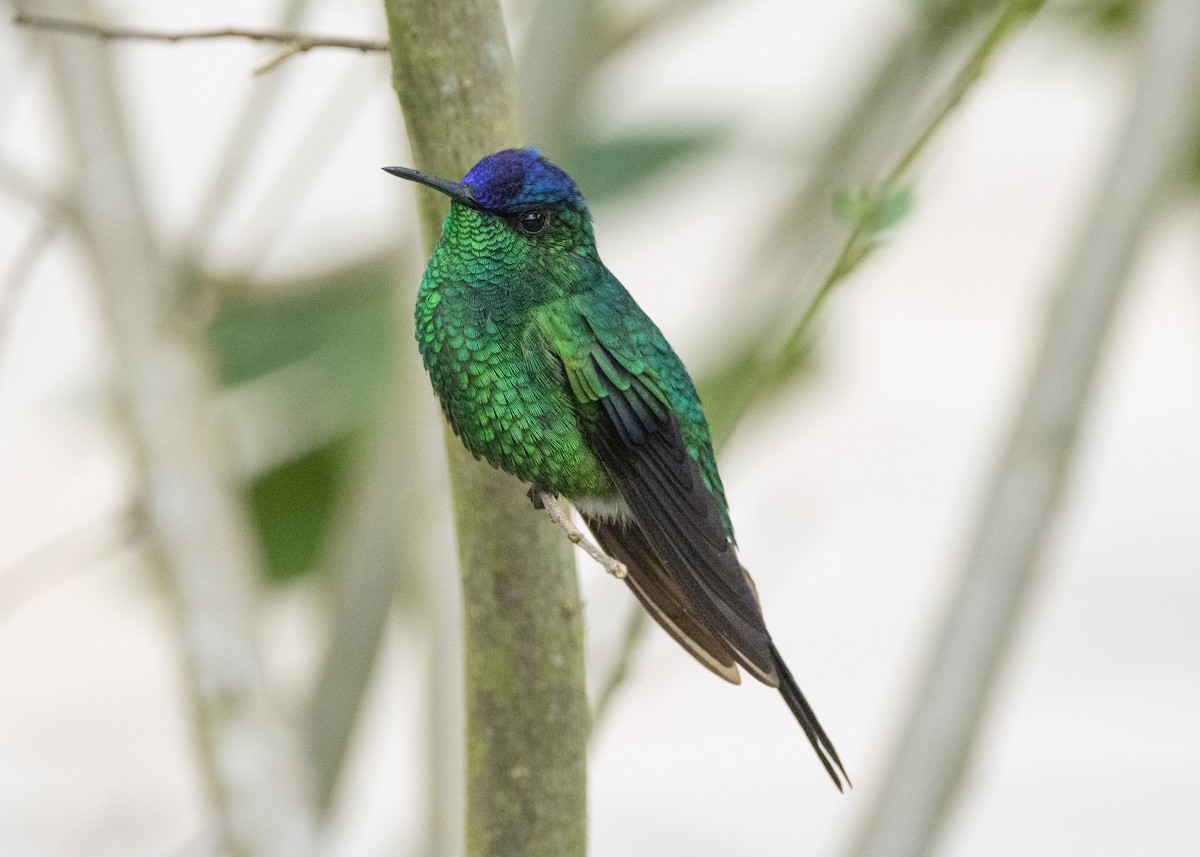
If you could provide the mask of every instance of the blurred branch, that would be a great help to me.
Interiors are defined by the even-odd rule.
[[[1191,0],[1159,0],[1148,20],[1140,81],[1106,179],[1051,309],[1035,366],[1004,453],[989,486],[955,598],[949,607],[881,788],[849,853],[855,857],[913,857],[930,853],[970,765],[973,748],[1006,649],[1017,630],[1021,609],[1030,591],[1042,548],[1064,494],[1098,360],[1138,243],[1146,229],[1165,177],[1183,158],[1196,130],[1200,100],[1200,19]]]
[[[603,58],[598,49],[604,11],[603,5],[589,0],[539,0],[534,5],[525,36],[518,69],[521,121],[529,138],[569,168],[571,150],[580,133],[584,89],[595,77],[597,66]]]
[[[22,198],[32,206],[46,209],[49,213],[74,227],[78,225],[79,213],[73,201],[64,198],[58,193],[42,186],[16,167],[0,158],[0,188],[16,197]]]
[[[1044,0],[1014,0],[1005,7],[950,85],[942,100],[906,150],[902,152],[886,175],[872,187],[861,189],[854,207],[851,230],[829,273],[812,295],[783,347],[785,361],[794,360],[808,335],[810,326],[831,290],[865,261],[878,245],[878,235],[893,226],[908,211],[902,184],[913,164],[969,91],[981,78],[989,61],[1006,39],[1044,5]]]
[[[377,417],[353,474],[350,493],[326,563],[333,577],[332,631],[309,704],[309,740],[316,777],[318,806],[327,813],[384,633],[399,575],[417,571],[400,558],[417,551],[406,551],[406,542],[418,532],[415,521],[404,518],[407,494],[406,469],[411,448],[406,439],[412,435],[403,429],[407,414],[396,394],[384,413]]]
[[[243,104],[233,132],[217,162],[220,166],[207,187],[181,251],[182,258],[195,267],[202,267],[213,235],[229,206],[230,199],[240,186],[255,146],[281,102],[280,92],[287,77],[283,75],[271,75],[258,81]],[[300,19],[310,0],[288,0],[279,20],[285,26],[291,26]]]
[[[402,619],[419,624],[428,640],[429,682],[425,751],[427,812],[422,846],[414,852],[431,857],[459,857],[463,852],[464,756],[463,752],[461,607],[457,583],[434,548],[452,550],[448,520],[449,500],[444,462],[425,453],[441,441],[441,426],[425,388],[427,383],[415,348],[400,349],[386,404],[374,423],[361,454],[338,534],[324,563],[334,576],[332,631],[309,706],[310,739],[317,776],[318,798],[325,813],[330,807],[393,608],[399,606]],[[412,338],[407,304],[399,336],[406,343]]]
[[[875,75],[846,113],[846,118],[828,137],[808,174],[751,258],[750,269],[741,277],[736,293],[742,296],[740,306],[763,308],[741,338],[744,344],[731,350],[723,362],[698,379],[715,442],[725,442],[749,407],[794,377],[806,365],[807,332],[830,290],[863,258],[863,234],[891,226],[895,219],[880,213],[888,205],[895,205],[899,182],[951,112],[978,79],[991,55],[1044,0],[976,0],[922,5],[914,25],[896,39]],[[996,16],[963,61],[955,59],[965,34],[974,33],[980,18]],[[848,191],[857,199],[849,225],[843,209],[840,217],[834,202]],[[948,85],[942,83],[951,60],[959,67]],[[885,184],[891,193],[878,193]]]
[[[311,109],[306,127],[296,136],[290,152],[278,162],[272,177],[247,220],[251,225],[269,224],[268,228],[254,244],[257,249],[253,266],[244,272],[244,277],[253,278],[268,260],[290,224],[303,209],[303,202],[317,187],[322,172],[331,162],[330,154],[354,128],[354,120],[372,106],[370,101],[360,96],[364,89],[364,72],[370,71],[359,63],[345,69],[325,98]],[[380,84],[377,68],[370,79],[372,85]],[[298,181],[296,176],[303,176],[304,180]]]
[[[20,170],[0,159],[0,187],[41,210],[37,223],[20,249],[0,284],[0,366],[2,361],[3,345],[20,299],[36,265],[63,225],[76,229],[80,227],[80,214],[74,203],[38,185]]]
[[[316,775],[318,800],[322,813],[328,810],[379,650],[400,577],[415,578],[426,564],[425,546],[430,526],[420,478],[423,457],[413,441],[420,435],[416,411],[410,404],[417,387],[419,367],[415,349],[405,349],[401,354],[383,408],[375,415],[351,476],[349,491],[325,562],[334,579],[331,634],[309,704],[309,737]],[[413,613],[425,613],[419,605],[414,605]]]
[[[0,625],[31,596],[56,583],[95,566],[123,550],[136,544],[142,536],[142,525],[134,508],[128,506],[105,514],[98,519],[73,528],[11,561],[0,570]]]
[[[833,267],[834,249],[842,245],[847,224],[836,214],[834,203],[838,194],[870,182],[871,177],[884,171],[883,165],[905,146],[904,140],[920,139],[929,123],[924,104],[937,103],[942,96],[943,80],[950,65],[957,65],[962,42],[972,36],[981,20],[1013,5],[1027,5],[1031,0],[951,0],[947,2],[918,4],[912,26],[900,34],[871,80],[847,108],[844,121],[828,136],[808,173],[752,258],[756,263],[778,259],[778,269],[769,286],[795,292],[795,277],[810,288],[799,291],[802,297]]]
[[[59,221],[43,214],[21,247],[3,279],[0,282],[0,356],[13,317],[20,298],[37,264],[57,233]]]
[[[292,54],[300,53],[319,48],[342,48],[366,52],[382,52],[387,50],[387,41],[347,37],[322,36],[285,31],[232,28],[221,28],[185,31],[160,31],[103,25],[80,20],[32,14],[19,11],[13,17],[13,24],[53,32],[87,36],[105,40],[132,40],[176,43],[176,42],[235,38],[254,41],[281,44]]]
[[[202,763],[216,801],[224,838],[231,852],[248,857],[302,857],[313,849],[314,832],[307,771],[294,736],[272,709],[252,637],[249,588],[259,568],[253,538],[222,454],[222,438],[212,418],[213,372],[197,331],[187,325],[178,302],[183,283],[180,273],[155,246],[126,139],[108,55],[100,42],[49,40],[48,51],[60,93],[67,134],[79,168],[76,190],[85,246],[93,262],[100,303],[112,331],[143,498],[146,537],[150,552],[165,572],[179,606],[185,657],[203,754]]]
[[[592,716],[592,734],[594,735],[620,689],[627,679],[646,632],[650,627],[650,614],[638,603],[630,610],[621,638],[621,643],[617,657],[608,674],[598,685]]]
[[[463,584],[467,736],[467,852],[474,857],[521,854],[527,857],[569,857],[586,853],[586,744],[589,718],[583,672],[583,624],[571,546],[551,524],[532,511],[519,481],[475,461],[447,428],[446,438]],[[499,7],[493,0],[444,0],[438,4],[413,0],[385,0],[392,45],[393,80],[404,114],[416,167],[438,175],[460,176],[484,154],[521,143],[511,56]],[[435,243],[446,208],[445,198],[422,192],[418,197],[427,249]]]
[[[587,110],[589,88],[618,53],[714,0],[665,0],[626,17],[610,3],[597,3],[592,0],[539,0],[530,13],[520,55],[519,82],[522,121],[528,138],[553,156],[586,188],[591,201],[641,185],[651,176],[669,166],[720,147],[726,136],[723,124],[709,124],[685,130],[662,129],[616,133],[594,130],[595,123]]]
[[[714,0],[661,0],[637,12],[627,21],[610,25],[604,38],[601,53],[606,57],[610,57],[624,50],[634,43],[650,36],[668,26],[677,24],[680,18],[697,12],[706,6],[711,5]]]

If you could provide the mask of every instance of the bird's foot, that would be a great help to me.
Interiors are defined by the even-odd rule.
[[[529,496],[535,508],[544,509],[552,520],[566,533],[568,539],[601,565],[611,574],[619,579],[625,579],[629,571],[624,563],[606,554],[588,539],[584,535],[575,525],[554,496],[543,490],[536,484],[530,487]]]
[[[546,508],[543,497],[551,496],[538,485],[534,482],[528,490],[527,495],[535,509],[542,510]]]

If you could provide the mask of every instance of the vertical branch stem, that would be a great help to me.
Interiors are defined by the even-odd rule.
[[[475,462],[448,431],[446,437],[457,527],[464,599],[467,736],[467,849],[469,855],[526,855],[530,857],[567,857],[586,853],[585,747],[589,728],[583,670],[582,618],[571,546],[551,523],[531,508],[523,487],[515,479]],[[445,0],[436,4],[410,0],[385,0],[391,39],[394,82],[403,108],[416,167],[439,175],[458,177],[486,153],[520,143],[511,57],[499,8],[493,0]],[[446,203],[421,190],[421,215],[427,247],[435,242]]]
[[[971,752],[1005,649],[1015,633],[1021,608],[1030,589],[1042,545],[1063,494],[1096,365],[1134,253],[1165,175],[1176,163],[1195,129],[1200,95],[1200,19],[1191,0],[1161,0],[1150,17],[1140,83],[1122,137],[1091,218],[1051,310],[1039,354],[1006,449],[990,485],[956,597],[950,607],[881,790],[850,853],[856,857],[914,857],[929,853],[970,763]]]
[[[257,573],[258,557],[212,414],[214,380],[200,331],[187,323],[179,301],[183,281],[178,270],[155,245],[128,148],[106,46],[92,39],[54,36],[46,41],[64,107],[61,112],[80,172],[76,188],[81,232],[94,264],[99,301],[113,333],[130,432],[138,461],[148,543],[163,568],[180,608],[183,643],[206,772],[219,811],[223,837],[230,852],[247,857],[302,857],[313,850],[313,823],[306,768],[295,736],[272,711],[251,631],[249,588]]]
[[[309,738],[318,808],[323,816],[328,813],[379,652],[398,580],[409,571],[403,561],[421,555],[417,530],[421,518],[416,497],[403,501],[412,464],[405,440],[412,437],[410,413],[400,402],[401,390],[389,391],[387,404],[375,418],[351,475],[351,491],[326,562],[335,582],[331,600],[332,631],[309,701]]]

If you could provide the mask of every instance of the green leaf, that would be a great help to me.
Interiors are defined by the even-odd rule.
[[[1145,16],[1146,3],[1142,0],[1075,0],[1059,6],[1056,10],[1059,14],[1080,24],[1093,35],[1110,40],[1114,37],[1129,37],[1136,33]]]
[[[260,478],[250,488],[251,512],[266,560],[265,566],[268,579],[279,581],[292,580],[310,572],[323,551],[337,497],[350,459],[352,441],[348,438],[314,451],[282,466]]]
[[[346,476],[349,454],[373,413],[383,387],[391,377],[394,348],[395,264],[381,260],[321,274],[306,280],[247,291],[216,283],[209,287],[225,297],[209,330],[223,383],[231,388],[303,363],[321,362],[338,385],[325,396],[318,390],[295,406],[306,411],[296,415],[296,425],[303,425],[322,409],[339,419],[320,421],[346,428],[339,437],[317,438],[318,447],[285,450],[292,457],[246,486],[269,579],[293,579],[311,570],[321,555],[329,534],[333,508]]]
[[[865,189],[845,190],[835,194],[833,202],[834,214],[848,225],[870,232],[881,232],[896,225],[911,211],[913,200],[912,188],[904,187],[895,190],[882,199],[878,199],[876,193]]]
[[[908,214],[912,207],[913,197],[911,188],[903,187],[894,191],[881,201],[871,213],[867,225],[873,231],[883,231],[896,225]]]

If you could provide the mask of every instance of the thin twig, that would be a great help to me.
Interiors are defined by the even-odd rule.
[[[861,242],[869,239],[872,232],[871,223],[877,214],[879,207],[895,193],[917,159],[983,74],[989,62],[1010,34],[1044,5],[1044,0],[1015,0],[1007,5],[967,60],[942,98],[942,102],[910,144],[869,194],[870,203],[863,208],[833,265],[802,311],[782,350],[786,358],[796,353],[808,335],[811,325],[832,289],[842,281],[868,257],[874,248],[870,244],[863,246]]]
[[[593,543],[576,527],[555,497],[539,489],[534,494],[537,503],[548,512],[550,517],[566,534],[568,539],[580,548],[616,578],[623,579],[629,574],[625,564],[609,556]]]
[[[28,177],[22,169],[0,158],[0,190],[23,200],[31,205],[49,210],[53,215],[66,222],[73,227],[79,227],[79,211],[74,202],[65,198],[60,194],[43,186],[38,182]]]
[[[302,47],[296,43],[291,43],[284,46],[265,62],[254,68],[252,73],[256,76],[261,76],[266,75],[273,71],[281,65],[287,60],[303,51]]]
[[[359,38],[324,36],[274,30],[262,30],[231,27],[184,31],[159,31],[128,27],[107,26],[71,19],[17,12],[13,20],[15,25],[32,27],[49,31],[89,36],[105,40],[133,40],[175,43],[185,41],[209,40],[234,38],[285,45],[288,56],[318,48],[339,48],[357,50],[363,52],[385,52],[388,46],[386,41]],[[272,67],[287,57],[278,57],[268,64]]]
[[[898,36],[867,86],[854,98],[843,119],[820,145],[816,156],[806,152],[804,160],[812,162],[805,179],[752,252],[753,263],[739,277],[736,293],[752,292],[742,306],[770,308],[750,315],[742,342],[699,382],[716,444],[722,445],[751,406],[792,378],[808,363],[801,358],[808,339],[802,334],[791,348],[786,345],[796,326],[810,326],[808,307],[832,271],[846,268],[852,254],[843,252],[850,227],[831,209],[831,201],[846,190],[860,190],[876,176],[890,174],[887,164],[904,164],[904,157],[896,161],[897,138],[907,140],[910,152],[920,148],[932,116],[913,117],[925,104],[943,104],[944,80],[960,63],[961,44],[969,37],[975,51],[977,22],[985,16],[995,21],[1014,0],[977,0],[971,3],[921,4],[912,27]],[[861,244],[861,229],[853,244]]]

